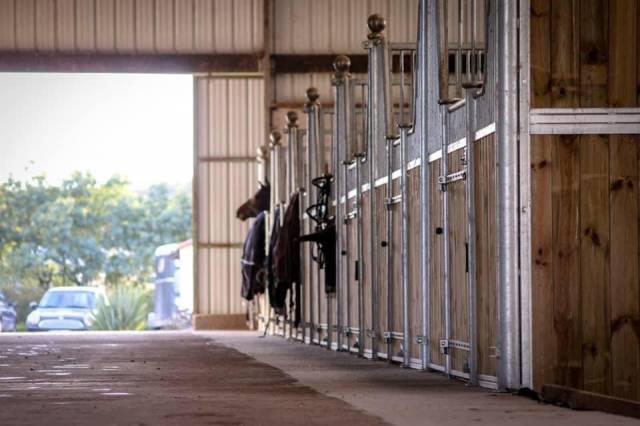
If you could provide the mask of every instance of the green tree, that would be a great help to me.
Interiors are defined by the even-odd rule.
[[[167,185],[155,185],[144,191],[133,192],[125,179],[115,177],[100,185],[91,174],[75,173],[59,185],[51,185],[42,176],[27,182],[9,180],[0,186],[0,289],[6,292],[8,297],[18,301],[20,306],[26,305],[16,288],[32,297],[52,286],[67,285],[87,285],[98,281],[112,287],[121,284],[142,284],[150,282],[153,276],[153,255],[157,246],[191,238],[191,193],[187,187],[171,187]]]

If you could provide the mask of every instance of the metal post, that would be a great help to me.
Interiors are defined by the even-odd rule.
[[[393,144],[394,140],[391,138],[386,138],[387,146],[387,174],[388,178],[386,188],[386,239],[387,281],[387,333],[393,333],[395,326],[393,319],[393,295],[394,277],[393,258],[394,246],[393,241],[394,237],[393,228],[393,206],[392,208],[393,190],[392,176],[393,170]],[[387,359],[391,364],[393,356],[393,341],[392,334],[386,334]]]
[[[503,390],[518,388],[520,384],[520,361],[519,346],[520,340],[518,254],[519,250],[518,241],[518,125],[517,121],[518,101],[518,71],[517,28],[518,14],[516,2],[501,0],[497,2],[497,36],[498,80],[497,93],[497,144],[498,256],[499,320],[499,346],[498,389]]]
[[[465,84],[466,113],[466,146],[465,151],[466,175],[465,196],[467,216],[467,251],[468,265],[467,278],[469,313],[469,322],[468,326],[469,338],[469,381],[471,385],[478,385],[477,358],[478,354],[476,321],[477,317],[476,276],[476,230],[475,207],[475,155],[474,151],[475,135],[475,105],[474,92],[480,85]]]
[[[445,371],[447,375],[451,375],[451,357],[449,343],[451,336],[451,317],[450,302],[449,251],[449,199],[446,184],[442,184],[441,188],[443,199],[442,216],[443,230],[442,237],[443,241],[442,243],[444,299],[445,323],[445,338],[446,344],[443,348],[445,356]],[[442,152],[441,163],[441,176],[446,177],[448,174],[448,116],[447,105],[442,105],[442,141],[441,148]]]
[[[346,168],[342,169],[342,158],[346,156],[347,147],[349,143],[351,124],[350,118],[352,114],[350,77],[349,73],[350,61],[347,56],[338,56],[333,63],[335,73],[332,83],[334,87],[335,104],[333,148],[334,191],[336,206],[335,214],[336,234],[336,283],[337,299],[336,303],[337,317],[337,350],[341,352],[343,343],[343,331],[345,323],[343,316],[344,286],[348,286],[348,281],[342,278],[342,266],[343,234],[342,230],[343,218],[341,203],[341,187],[343,173],[346,189]],[[345,189],[345,213],[347,192]]]
[[[319,94],[316,88],[312,87],[306,90],[307,103],[305,104],[304,111],[307,116],[307,129],[308,133],[307,142],[307,160],[308,179],[306,183],[308,188],[307,197],[310,205],[315,203],[316,195],[311,182],[319,173],[317,153],[318,155],[318,144],[320,133],[319,125],[320,107],[318,102]],[[313,297],[310,297],[310,303],[311,321],[313,324],[313,305],[312,301]],[[318,292],[318,298],[320,297],[319,288],[319,281],[315,287]],[[314,269],[313,262],[310,262],[310,273]],[[314,290],[313,285],[309,290],[310,295]],[[311,245],[310,247],[303,250],[312,250]]]
[[[316,132],[314,120],[308,115],[307,132],[307,167],[308,173],[306,185],[310,189],[307,193],[307,201],[309,206],[315,203],[316,197],[315,191],[312,190],[313,186],[311,182],[315,174],[315,165],[314,156],[315,152],[314,143],[314,136]],[[309,321],[308,321],[310,344],[314,344],[314,336],[316,332],[317,323],[315,321],[315,296],[316,286],[313,285],[312,273],[313,269],[312,262],[312,253],[313,247],[309,244],[306,248],[309,255],[309,313]]]
[[[430,200],[430,187],[431,183],[429,178],[428,139],[430,132],[426,104],[428,97],[427,80],[428,82],[427,57],[428,28],[427,22],[429,14],[434,14],[427,8],[426,0],[421,0],[419,6],[418,69],[420,70],[417,82],[418,87],[417,91],[420,102],[416,102],[418,124],[420,131],[420,212],[421,234],[421,278],[422,300],[422,340],[421,353],[422,369],[427,370],[431,361],[430,356],[430,280],[431,250],[429,239],[431,224],[429,212]]]
[[[325,153],[326,153],[325,145],[326,141],[325,122],[324,114],[318,106],[317,120],[318,136],[316,147],[316,158],[317,164],[316,169],[319,176],[326,176],[328,172]],[[332,350],[332,345],[333,333],[332,328],[333,328],[331,311],[333,294],[327,292],[326,285],[326,277],[327,271],[325,268],[324,295],[327,321],[326,326],[326,330],[327,350]],[[318,287],[320,288],[321,276],[321,271],[318,267],[318,277],[319,283]]]
[[[530,107],[530,68],[525,66],[520,68],[518,81],[520,82],[519,91],[519,134],[520,190],[519,204],[520,220],[520,273],[521,319],[521,345],[522,387],[533,388],[532,318],[531,254],[531,168],[522,166],[530,164],[530,125],[529,121]],[[530,64],[530,29],[531,13],[530,0],[519,0],[519,58],[521,64]]]
[[[338,119],[339,109],[337,88],[336,91],[336,101],[333,130],[332,157],[332,167],[334,180],[333,185],[332,197],[335,201],[335,219],[336,239],[335,262],[336,300],[336,335],[337,351],[341,351],[342,347],[342,328],[343,324],[342,311],[343,297],[342,267],[341,263],[342,251],[342,231],[341,227],[342,219],[342,212],[340,200],[342,170],[340,150],[340,143],[344,144],[344,139],[341,140],[340,130],[338,128],[341,124]]]
[[[285,164],[283,148],[281,144],[282,134],[278,131],[274,131],[271,133],[272,165],[271,169],[273,176],[272,180],[273,184],[272,205],[274,209],[278,207],[280,211],[278,223],[274,224],[274,226],[282,226],[284,199],[285,201],[284,191],[286,184],[286,175],[283,166]],[[274,311],[273,315],[276,320],[274,324],[273,334],[277,333],[277,317]],[[272,315],[271,310],[273,309],[269,308],[269,322],[271,322]]]
[[[462,71],[461,67],[462,63],[462,29],[463,25],[462,12],[462,0],[458,0],[457,10],[458,14],[457,19],[458,26],[457,30],[457,36],[456,63],[456,91],[459,93],[461,87],[462,79]]]
[[[401,224],[402,228],[401,241],[401,256],[402,266],[401,275],[402,279],[403,311],[403,367],[410,367],[410,348],[411,338],[409,324],[409,246],[408,199],[407,176],[407,160],[406,156],[407,146],[407,135],[412,126],[407,125],[400,125],[400,132],[401,189]]]
[[[391,128],[390,124],[392,120],[391,110],[388,59],[389,49],[383,34],[386,24],[382,16],[373,13],[368,19],[369,33],[365,45],[368,50],[369,59],[368,110],[368,137],[367,156],[369,176],[370,240],[370,252],[368,270],[368,278],[371,288],[371,333],[372,359],[377,359],[377,343],[379,331],[377,327],[378,313],[378,283],[376,270],[378,262],[377,257],[378,246],[375,181],[377,174],[377,153],[379,144],[384,143]]]
[[[287,182],[288,186],[287,197],[291,196],[297,191],[300,182],[299,175],[301,170],[299,170],[299,149],[300,151],[299,141],[298,114],[294,111],[289,111],[287,114],[287,127],[286,131],[288,136],[288,141],[287,152],[288,156],[287,163]],[[293,326],[292,313],[287,309],[287,319],[284,324],[289,326],[288,334],[290,340],[293,336]],[[291,307],[291,301],[294,292],[290,291],[290,302],[289,307]],[[284,212],[280,215],[283,216]]]
[[[345,250],[343,254],[345,258],[344,284],[346,288],[346,320],[344,321],[346,332],[346,340],[347,352],[351,351],[350,350],[351,323],[351,296],[350,273],[349,275],[350,267],[349,263],[350,255],[349,257],[350,238],[347,225],[348,205],[348,179],[347,179],[349,167],[349,163],[345,159],[344,166],[344,175],[345,177],[343,187],[345,200],[344,205],[345,218],[344,219],[344,227],[343,229],[345,234],[344,249]]]
[[[358,355],[363,358],[364,354],[365,324],[364,318],[363,284],[363,259],[362,204],[362,187],[361,166],[364,158],[364,154],[359,153],[355,155],[356,168],[355,166],[356,178],[356,200],[357,252],[357,263],[356,268],[358,291],[357,297],[358,311],[358,324],[359,328],[358,335]]]

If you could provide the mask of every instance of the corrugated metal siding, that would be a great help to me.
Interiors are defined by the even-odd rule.
[[[0,0],[0,51],[21,51],[105,53],[214,53],[258,53],[264,50],[263,34],[264,0]]]
[[[257,190],[257,170],[255,162],[249,158],[255,156],[256,150],[265,141],[264,102],[264,81],[258,78],[241,78],[197,77],[195,81],[195,133],[197,157],[195,179],[196,198],[195,207],[196,236],[198,256],[196,291],[197,297],[196,312],[202,314],[235,314],[243,312],[240,294],[241,277],[240,272],[241,247],[251,222],[240,222],[235,217],[235,209]]]
[[[387,19],[387,38],[394,42],[415,42],[417,38],[417,22],[418,0],[275,0],[272,17],[273,29],[272,51],[279,54],[312,53],[363,53],[362,44],[367,34],[367,17],[373,13],[379,13]]]
[[[280,103],[300,102],[301,106],[306,100],[306,90],[310,87],[316,87],[320,95],[320,103],[328,103],[333,104],[333,89],[331,84],[331,80],[334,75],[331,71],[324,73],[286,74],[279,74],[275,76],[274,82],[275,102]],[[354,79],[366,79],[366,74],[353,74]]]

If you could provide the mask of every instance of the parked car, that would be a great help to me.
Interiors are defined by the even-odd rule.
[[[15,303],[7,301],[4,296],[5,295],[0,294],[0,332],[16,332],[17,317],[15,309]]]
[[[56,287],[46,291],[39,304],[31,302],[32,312],[27,316],[26,324],[28,331],[77,330],[87,330],[91,327],[98,303],[102,300],[107,301],[106,294],[103,288],[95,287]]]

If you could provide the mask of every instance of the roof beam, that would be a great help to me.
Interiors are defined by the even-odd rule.
[[[291,74],[319,72],[333,72],[333,63],[337,55],[331,54],[275,54],[271,56],[272,70],[277,74]],[[357,54],[353,55],[349,55],[351,62],[350,73],[367,73],[368,58],[366,54]]]
[[[262,54],[110,54],[71,54],[55,52],[47,53],[15,52],[0,52],[0,72],[75,72],[98,73],[174,73],[182,74],[205,73],[213,72],[220,73],[247,73],[263,71]]]

